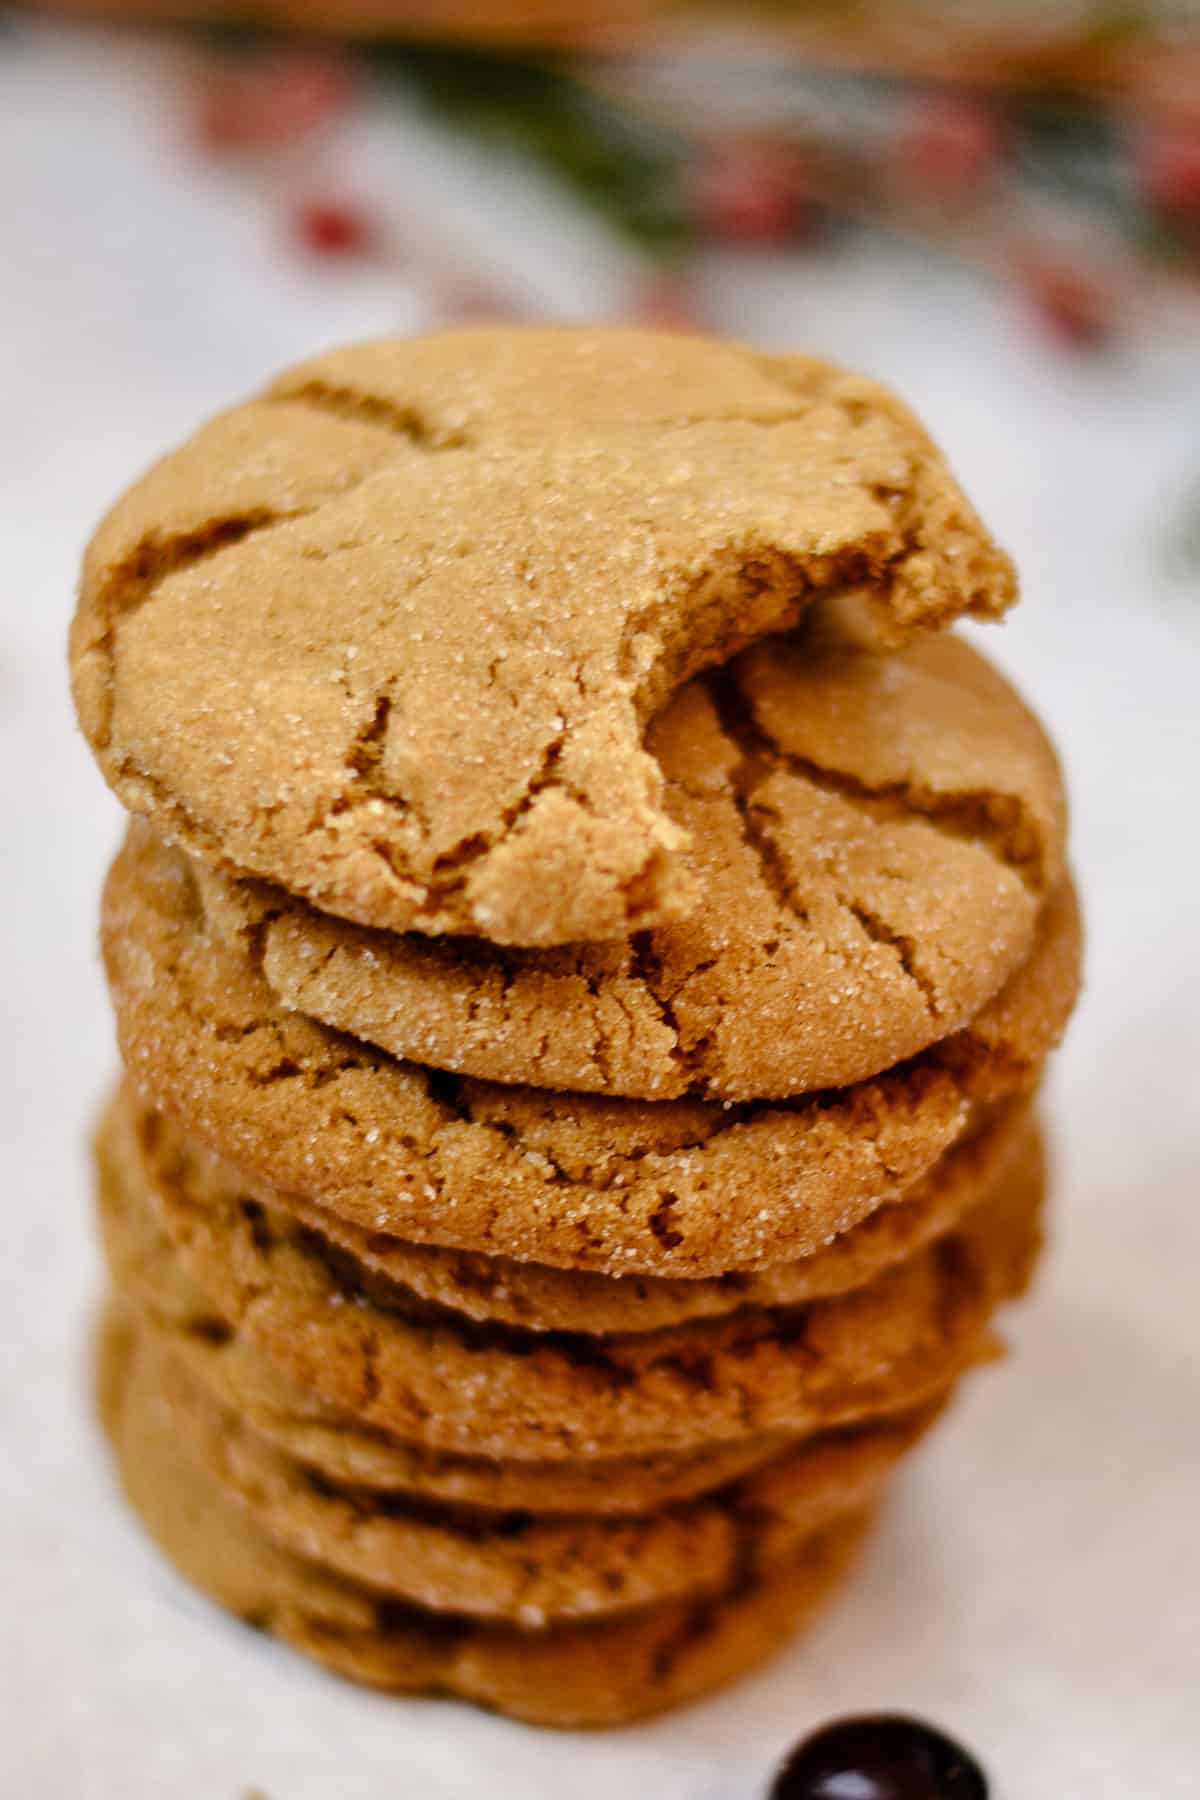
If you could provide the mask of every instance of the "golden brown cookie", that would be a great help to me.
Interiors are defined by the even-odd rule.
[[[978,1103],[994,1102],[1014,1093],[1033,1091],[1050,1052],[1058,1045],[1080,990],[1083,934],[1077,895],[1070,877],[1051,896],[1042,914],[1036,951],[1022,970],[966,1028],[938,1045],[935,1058],[942,1068],[954,1074]]]
[[[187,859],[135,825],[109,877],[104,901],[103,944],[125,1062],[141,1095],[263,1187],[330,1209],[364,1230],[564,1267],[692,1278],[805,1257],[925,1173],[965,1127],[970,1093],[1027,1085],[1074,1002],[1079,929],[1072,896],[1060,889],[1043,910],[1035,952],[973,1023],[917,1060],[853,1088],[774,1104],[737,1106],[697,1101],[635,1102],[478,1082],[404,1062],[285,1010],[273,997],[246,950],[231,948],[209,924]]]
[[[1054,753],[1041,728],[1006,682],[965,641],[941,634],[887,658],[818,638],[773,640],[683,689],[651,729],[647,745],[666,775],[666,810],[693,841],[689,864],[700,894],[694,914],[632,941],[532,951],[368,930],[317,911],[277,889],[202,873],[208,917],[246,944],[282,1004],[404,1057],[476,1077],[645,1098],[698,1094],[740,1100],[780,1097],[857,1082],[919,1052],[972,1018],[1030,953],[1040,899],[1061,879],[1066,810]]]
[[[1016,1167],[953,1231],[858,1292],[798,1309],[760,1309],[636,1336],[535,1335],[463,1319],[371,1274],[297,1221],[222,1190],[154,1136],[153,1121],[119,1106],[110,1114],[99,1143],[102,1217],[114,1271],[135,1282],[138,1308],[187,1330],[186,1283],[200,1290],[194,1325],[213,1312],[245,1335],[291,1382],[377,1429],[459,1454],[543,1460],[640,1456],[778,1432],[806,1434],[882,1414],[914,1410],[945,1390],[958,1373],[986,1350],[988,1320],[999,1301],[1022,1289],[1037,1248],[1043,1174],[1039,1157]]]
[[[795,1305],[853,1290],[938,1237],[1000,1180],[1015,1161],[1035,1153],[1037,1130],[1028,1100],[1019,1098],[979,1108],[970,1125],[927,1175],[806,1258],[751,1273],[688,1281],[558,1270],[537,1264],[411,1243],[377,1232],[365,1232],[327,1210],[284,1195],[260,1195],[270,1209],[287,1211],[353,1257],[356,1262],[422,1298],[476,1320],[493,1320],[531,1330],[564,1330],[589,1333],[636,1333],[752,1307]],[[235,1172],[158,1115],[153,1127],[163,1155],[186,1160],[193,1177],[223,1194],[252,1198]],[[124,1103],[145,1112],[127,1092]]]
[[[361,346],[302,364],[155,465],[112,510],[89,546],[72,640],[73,687],[82,725],[119,797],[203,860],[266,878],[334,913],[385,929],[464,933],[527,946],[621,937],[688,909],[697,896],[681,855],[688,838],[663,808],[661,769],[641,745],[647,721],[690,675],[791,624],[820,596],[863,596],[888,635],[1004,609],[1014,597],[1014,577],[912,414],[877,385],[802,357],[767,356],[713,339],[642,332],[492,329]]]
[[[773,1561],[794,1552],[807,1537],[845,1514],[875,1504],[892,1469],[930,1422],[931,1412],[805,1441],[716,1495],[665,1510],[631,1517],[547,1517],[535,1512],[484,1513],[338,1485],[274,1449],[235,1416],[221,1409],[153,1333],[142,1333],[134,1347],[126,1378],[131,1402],[156,1414],[188,1457],[196,1460],[272,1542],[373,1589],[437,1611],[513,1620],[527,1626],[631,1610],[678,1595],[721,1590],[750,1555]]]
[[[788,1433],[733,1440],[673,1455],[549,1462],[488,1459],[441,1452],[367,1426],[289,1382],[243,1335],[233,1332],[192,1286],[185,1306],[175,1294],[173,1310],[141,1314],[129,1296],[137,1288],[128,1268],[114,1267],[114,1277],[125,1291],[111,1305],[124,1307],[141,1331],[159,1338],[195,1381],[286,1455],[336,1482],[365,1489],[411,1494],[487,1512],[538,1511],[544,1515],[625,1516],[652,1511],[713,1492],[779,1456],[797,1439]],[[110,1236],[110,1253],[115,1259],[121,1247]]]
[[[688,1281],[555,1270],[541,1265],[422,1245],[360,1230],[322,1209],[283,1199],[282,1207],[342,1248],[363,1265],[423,1298],[477,1320],[494,1320],[532,1330],[567,1330],[591,1333],[635,1333],[756,1307],[797,1305],[851,1291],[940,1236],[1020,1158],[1030,1156],[1037,1130],[1025,1101],[1009,1102],[983,1113],[923,1179],[806,1258],[751,1273]]]
[[[257,1434],[295,1460],[346,1486],[411,1494],[486,1511],[538,1511],[544,1515],[624,1516],[651,1511],[715,1491],[775,1458],[797,1440],[785,1433],[733,1440],[674,1455],[572,1462],[502,1461],[443,1452],[373,1429],[293,1384],[241,1334],[235,1333],[192,1285],[182,1283],[170,1296],[155,1294],[155,1319],[139,1311],[128,1296],[140,1290],[135,1247],[110,1233],[108,1250],[122,1294],[118,1304],[127,1310],[141,1332],[154,1335],[216,1401],[245,1420]]]
[[[102,1341],[98,1383],[100,1409],[127,1496],[151,1534],[185,1578],[242,1619],[274,1634],[348,1678],[396,1692],[453,1694],[536,1723],[562,1726],[615,1725],[679,1703],[735,1678],[781,1643],[838,1580],[860,1538],[863,1520],[855,1515],[824,1530],[778,1567],[741,1567],[722,1593],[671,1600],[628,1615],[537,1630],[438,1614],[386,1599],[276,1545],[263,1535],[176,1439],[171,1419],[128,1382],[130,1339],[112,1332]]]

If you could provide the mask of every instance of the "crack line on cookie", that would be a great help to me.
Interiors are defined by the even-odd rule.
[[[931,1021],[935,1022],[941,1017],[942,1008],[936,985],[919,965],[917,945],[911,937],[897,932],[878,914],[861,901],[839,892],[838,901],[858,922],[872,942],[894,950],[906,975],[922,993]]]
[[[843,771],[835,770],[790,751],[777,750],[781,766],[820,788],[857,804],[871,818],[888,818],[888,808],[898,803],[943,835],[983,847],[999,862],[1013,871],[1035,896],[1045,892],[1044,854],[1034,822],[1018,797],[988,789],[938,793],[909,781],[872,784]]]
[[[900,808],[944,835],[985,848],[998,862],[1011,869],[1035,895],[1045,891],[1044,851],[1036,824],[1018,797],[988,789],[937,793],[913,780],[872,783],[842,770],[835,769],[778,744],[755,716],[751,701],[738,684],[736,671],[730,668],[709,678],[709,689],[725,732],[743,754],[743,764],[734,774],[734,787],[750,793],[757,778],[777,770],[792,774],[816,788],[846,800],[873,820],[891,819]],[[755,802],[763,812],[771,810]]]
[[[964,1357],[970,1361],[978,1340],[978,1330],[985,1322],[983,1315],[1005,1293],[1008,1280],[1007,1269],[993,1263],[993,1253],[981,1246],[967,1258],[982,1278],[982,1287],[973,1282],[964,1299],[966,1314],[959,1308],[947,1317],[956,1343],[940,1346],[936,1373],[928,1367],[931,1347],[924,1332],[914,1327],[913,1344],[915,1362],[900,1352],[888,1356],[886,1368],[894,1373],[902,1393],[890,1388],[886,1398],[878,1393],[877,1378],[884,1373],[884,1364],[858,1369],[853,1343],[838,1331],[819,1344],[794,1343],[786,1333],[781,1348],[787,1365],[801,1357],[805,1366],[795,1368],[791,1380],[795,1392],[782,1398],[784,1426],[799,1425],[806,1432],[841,1423],[851,1425],[867,1416],[862,1405],[851,1398],[862,1379],[868,1381],[870,1413],[903,1414],[935,1397],[957,1372]],[[760,1393],[757,1379],[748,1387],[742,1375],[742,1359],[728,1333],[700,1335],[712,1350],[688,1357],[683,1346],[690,1340],[677,1333],[664,1333],[660,1339],[667,1356],[631,1360],[622,1372],[603,1359],[594,1366],[603,1371],[606,1384],[614,1380],[619,1390],[645,1378],[657,1383],[656,1369],[665,1377],[707,1393],[711,1387],[714,1400],[724,1395],[730,1425],[736,1420],[745,1426],[756,1422],[756,1411],[765,1405],[770,1418],[779,1409],[767,1394]],[[486,1389],[489,1378],[487,1366],[471,1355],[463,1332],[433,1334],[427,1328],[416,1327],[419,1339],[412,1347],[418,1359],[408,1373],[402,1353],[398,1361],[389,1355],[374,1411],[380,1414],[391,1404],[399,1405],[408,1417],[413,1407],[423,1408],[422,1396],[413,1389],[420,1386],[420,1373],[433,1355],[444,1375],[456,1383],[470,1412],[473,1394],[478,1400],[480,1381]],[[546,1435],[555,1443],[565,1443],[578,1407],[565,1414],[562,1407],[570,1405],[563,1383],[571,1371],[559,1369],[565,1349],[528,1363],[528,1379],[536,1389],[548,1381],[545,1397],[553,1418],[539,1422],[529,1447],[538,1450]],[[282,1358],[284,1367],[291,1368],[295,1360],[288,1348],[294,1343],[306,1367],[311,1359],[312,1345],[304,1346],[308,1333],[302,1321],[302,1310],[276,1316],[270,1340],[259,1345],[272,1361]],[[208,1240],[210,1254],[233,1278],[233,1287],[211,1267],[194,1272],[205,1287],[215,1277],[226,1298],[213,1302],[238,1315],[237,1285],[239,1271],[244,1271],[245,1259],[233,1244],[226,1245],[221,1233]],[[580,1345],[570,1360],[570,1368],[579,1370],[585,1382],[576,1395],[577,1405],[590,1412],[589,1395],[599,1399],[588,1375],[587,1345]],[[598,1408],[594,1428],[606,1442],[617,1422],[615,1416],[606,1424],[607,1408]],[[940,1279],[957,1280],[956,1267],[935,1262],[930,1266]],[[468,1367],[455,1376],[456,1342],[469,1357]],[[641,1454],[645,1430],[639,1429],[629,1441],[629,1454]],[[479,1435],[463,1436],[462,1448],[477,1452],[480,1448]],[[390,1329],[383,1318],[367,1327],[371,1336]],[[162,1280],[152,1278],[146,1294],[151,1306]],[[652,1387],[642,1396],[653,1414],[658,1412]],[[501,1393],[509,1391],[505,1371],[500,1368]],[[937,1303],[936,1292],[923,1302],[923,1311]],[[159,1255],[174,1257],[165,1240]],[[371,1354],[382,1355],[382,1340],[377,1340]],[[930,1321],[940,1337],[940,1315]],[[803,1418],[792,1415],[795,1404],[801,1407]],[[714,1356],[720,1359],[720,1369],[709,1366]],[[634,1396],[639,1417],[643,1401]],[[624,1455],[624,1432],[617,1437]],[[394,1349],[403,1352],[402,1342],[397,1338]],[[949,1365],[941,1354],[943,1349],[951,1355]],[[905,1305],[903,1295],[897,1294],[896,1304]],[[185,1206],[190,1204],[187,1195],[178,1196]],[[294,1332],[286,1326],[289,1316],[294,1322]],[[821,1366],[831,1358],[827,1376]],[[722,1437],[744,1435],[726,1430]],[[843,1366],[842,1358],[850,1356],[850,1366]],[[364,1339],[356,1337],[361,1354]],[[528,1432],[533,1421],[526,1421],[524,1431]],[[336,1316],[345,1319],[346,1315],[339,1309]],[[320,1308],[323,1317],[334,1317]],[[711,1385],[719,1379],[719,1391]],[[176,1328],[168,1320],[167,1330]],[[189,1262],[183,1266],[191,1273]]]
[[[687,1144],[621,1156],[613,1166],[562,1167],[540,1144],[540,1125],[550,1134],[550,1152],[556,1151],[553,1115],[524,1123],[518,1094],[516,1120],[502,1117],[513,1091],[449,1076],[431,1085],[427,1071],[313,1024],[297,1038],[284,1015],[261,1021],[261,1054],[251,1033],[246,1035],[245,1071],[266,1086],[287,1079],[330,1091],[320,1113],[331,1156],[362,1128],[338,1124],[340,1112],[350,1121],[359,1116],[358,1082],[342,1090],[343,1073],[379,1074],[386,1100],[393,1079],[400,1078],[396,1100],[374,1117],[382,1149],[356,1172],[351,1185],[360,1196],[353,1205],[366,1207],[370,1193],[385,1196],[384,1180],[405,1215],[418,1203],[396,1184],[429,1185],[435,1236],[455,1238],[457,1215],[448,1204],[462,1199],[455,1176],[458,1129],[465,1121],[507,1140],[520,1162],[511,1165],[518,1180],[533,1170],[548,1200],[553,1188],[570,1198],[559,1227],[546,1218],[537,1222],[539,1235],[562,1236],[593,1205],[599,1224],[615,1207],[641,1230],[665,1191],[676,1192],[682,1180],[690,1197],[702,1195],[711,1179],[708,1155],[687,1159],[732,1129],[766,1119],[800,1116],[801,1141],[807,1145],[811,1129],[814,1158],[820,1158],[850,1120],[864,1184],[868,1160],[886,1175],[889,1187],[897,1177],[889,1165],[888,1128],[894,1122],[900,1132],[922,1107],[931,1083],[948,1096],[962,1094],[968,1075],[938,1067],[944,1052],[903,1065],[856,1097],[833,1091],[767,1107],[708,1107],[682,1119]],[[198,938],[191,957],[181,936],[169,952],[164,944],[153,989],[138,985],[139,1004],[151,1010],[138,1018],[124,1010],[121,1023],[131,1066],[169,1109],[188,1118],[200,1137],[211,1138],[218,1114],[231,1102],[232,1085],[200,1109],[194,1090],[194,1071],[206,1066],[221,1015],[214,1018],[195,980],[211,970],[215,946]],[[177,1023],[193,1047],[178,1067],[149,1067],[144,1051],[148,1036],[163,1029],[156,1019],[172,986],[181,1012]],[[132,915],[115,915],[110,903],[106,946],[120,999],[122,946],[129,945]],[[252,1135],[238,1129],[237,1159],[266,1175]],[[494,1242],[505,1211],[498,1185],[495,1220],[472,1223],[472,1235]],[[298,1156],[289,1157],[298,1192],[309,1191]],[[956,1048],[973,1056],[976,1048],[968,1038]],[[753,1148],[762,1136],[749,1130],[746,1143]],[[812,1176],[820,1180],[821,1164],[814,1159]],[[729,1222],[743,1228],[750,1215]],[[752,1201],[738,1199],[737,1214]],[[426,1096],[436,1111],[423,1112]],[[822,1117],[833,1110],[828,1130]]]
[[[160,537],[154,534],[142,537],[130,554],[110,573],[95,603],[101,629],[89,649],[111,670],[114,661],[119,625],[148,602],[162,582],[173,574],[192,567],[258,535],[306,515],[310,509],[278,509],[263,507],[213,521],[191,531]],[[115,700],[111,677],[104,691],[104,711],[96,732],[97,747],[104,750],[110,743]]]
[[[95,742],[99,751],[110,747],[115,699],[117,640],[120,625],[152,600],[164,581],[246,543],[311,518],[330,505],[349,496],[382,471],[374,469],[326,493],[308,505],[287,508],[264,506],[213,519],[190,531],[159,536],[153,533],[143,536],[128,555],[107,576],[94,604],[100,627],[87,651],[104,663],[107,677],[103,692],[103,712],[96,729]],[[149,788],[157,780],[148,772],[122,764],[121,778],[131,773]]]
[[[377,428],[395,438],[427,451],[440,452],[474,448],[472,438],[462,429],[442,429],[430,424],[415,407],[405,407],[355,388],[312,379],[296,385],[279,382],[261,398],[268,405],[293,404],[346,421]]]

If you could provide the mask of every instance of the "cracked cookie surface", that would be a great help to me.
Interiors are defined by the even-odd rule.
[[[796,1434],[781,1433],[724,1442],[680,1453],[624,1458],[544,1461],[508,1458],[502,1460],[443,1452],[371,1427],[294,1385],[242,1335],[233,1331],[181,1273],[172,1295],[157,1294],[155,1317],[139,1310],[133,1296],[143,1291],[137,1243],[121,1235],[120,1223],[106,1245],[118,1291],[111,1304],[128,1314],[136,1329],[160,1340],[194,1382],[292,1460],[339,1483],[365,1490],[400,1493],[488,1512],[537,1511],[543,1516],[617,1517],[657,1510],[714,1492],[776,1458],[797,1441]]]
[[[735,1678],[768,1655],[807,1617],[843,1573],[862,1535],[864,1516],[853,1514],[809,1538],[795,1553],[774,1563],[742,1565],[718,1593],[674,1598],[625,1615],[530,1630],[511,1624],[440,1614],[388,1599],[274,1543],[245,1516],[178,1440],[169,1414],[129,1380],[132,1340],[123,1332],[107,1332],[101,1343],[97,1378],[99,1407],[127,1497],[164,1553],[186,1579],[230,1611],[350,1679],[395,1692],[454,1695],[534,1723],[567,1727],[617,1725],[683,1702]]]
[[[248,1192],[235,1170],[184,1136],[161,1115],[149,1117],[127,1090],[118,1104],[129,1113],[134,1130],[152,1134],[161,1157],[189,1170],[189,1180],[226,1196],[265,1203],[271,1210],[286,1212],[354,1258],[357,1263],[423,1299],[481,1322],[494,1321],[527,1330],[630,1334],[753,1308],[797,1305],[858,1289],[947,1230],[1017,1162],[1034,1154],[1038,1132],[1028,1100],[1022,1097],[977,1110],[968,1127],[924,1177],[806,1258],[753,1272],[690,1280],[634,1276],[608,1276],[417,1244],[357,1228],[326,1208],[308,1205],[292,1196]]]
[[[778,1432],[800,1435],[923,1406],[988,1349],[988,1319],[1001,1300],[1022,1288],[1037,1250],[1043,1171],[1036,1147],[944,1237],[860,1291],[802,1308],[762,1309],[639,1335],[531,1334],[463,1319],[373,1275],[297,1221],[213,1188],[155,1138],[153,1122],[116,1106],[100,1138],[102,1221],[113,1268],[126,1270],[138,1308],[168,1324],[213,1312],[249,1340],[295,1385],[380,1430],[460,1454],[551,1460],[640,1456]]]
[[[275,1450],[241,1420],[217,1406],[154,1334],[142,1333],[134,1346],[128,1376],[140,1402],[169,1412],[178,1442],[272,1542],[376,1590],[440,1612],[513,1620],[525,1626],[623,1612],[676,1596],[726,1587],[750,1547],[761,1558],[780,1559],[833,1520],[874,1504],[892,1470],[932,1420],[934,1411],[804,1441],[714,1496],[630,1517],[546,1517],[535,1511],[486,1514],[340,1484]]]
[[[889,639],[969,613],[998,614],[1014,599],[1014,577],[916,420],[879,386],[802,357],[768,356],[715,340],[633,332],[487,330],[359,347],[320,358],[280,377],[261,397],[220,417],[150,471],[113,509],[89,546],[72,640],[73,688],[82,725],[119,797],[206,862],[266,878],[338,915],[389,930],[469,934],[521,946],[615,939],[688,911],[697,896],[682,853],[688,838],[663,805],[661,768],[642,746],[646,723],[690,675],[795,622],[815,599],[850,597]]]
[[[358,928],[269,887],[202,872],[209,916],[228,932],[252,940],[265,978],[284,1005],[403,1056],[440,1068],[496,1080],[646,1098],[698,1094],[733,1101],[787,1096],[866,1079],[967,1023],[1029,953],[1041,899],[1061,879],[1066,811],[1055,755],[1040,726],[1004,679],[962,639],[938,634],[886,658],[812,635],[762,645],[683,689],[651,728],[647,744],[666,775],[665,806],[693,843],[688,861],[700,898],[692,916],[620,943],[531,951]]]
[[[683,1277],[719,1275],[806,1257],[926,1173],[965,1127],[971,1102],[1030,1087],[1070,1011],[1078,978],[1079,927],[1072,891],[1061,886],[1043,908],[1030,958],[971,1023],[916,1060],[866,1082],[794,1101],[738,1106],[693,1100],[642,1102],[506,1086],[427,1070],[288,1011],[273,997],[247,948],[230,946],[210,925],[188,860],[135,823],[106,885],[101,936],[129,1078],[144,1098],[234,1165],[245,1180],[330,1210],[361,1229],[559,1267]]]

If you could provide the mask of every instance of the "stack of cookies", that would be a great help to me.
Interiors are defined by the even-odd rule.
[[[350,1677],[400,1691],[447,1691],[540,1723],[616,1724],[730,1679],[786,1636],[837,1580],[895,1468],[994,1344],[993,1313],[1025,1284],[1037,1249],[1044,1172],[1030,1098],[1076,995],[1079,938],[1056,757],[1037,722],[997,671],[946,627],[960,614],[998,615],[1014,597],[1013,575],[912,415],[878,386],[814,362],[680,335],[491,330],[359,347],[302,365],[157,464],[110,513],[89,550],[71,650],[78,712],[108,780],[136,817],[106,885],[102,935],[126,1076],[98,1135],[99,1207],[114,1291],[101,1343],[101,1407],[129,1498],[175,1564],[226,1606]]]

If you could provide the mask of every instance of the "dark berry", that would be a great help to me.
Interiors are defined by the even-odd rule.
[[[801,1742],[784,1762],[770,1790],[769,1800],[987,1800],[988,1786],[980,1766],[968,1752],[940,1732],[918,1720],[896,1715],[863,1716],[836,1721]]]

